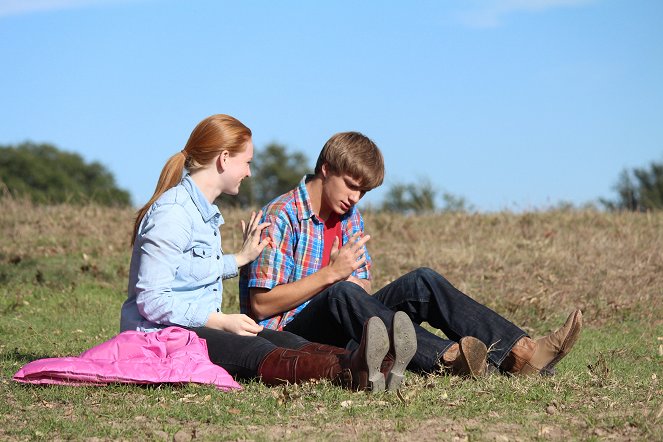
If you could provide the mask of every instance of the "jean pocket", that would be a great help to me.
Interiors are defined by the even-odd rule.
[[[211,266],[213,252],[211,247],[204,247],[198,246],[192,248],[191,276],[197,280],[201,280],[209,275]]]

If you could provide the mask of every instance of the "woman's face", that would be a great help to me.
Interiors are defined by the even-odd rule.
[[[243,179],[251,176],[250,164],[253,158],[253,152],[254,150],[252,140],[249,139],[246,144],[244,151],[238,153],[233,156],[229,155],[221,160],[224,161],[224,168],[220,178],[223,180],[222,188],[222,192],[226,194],[233,195],[238,194],[240,185]]]

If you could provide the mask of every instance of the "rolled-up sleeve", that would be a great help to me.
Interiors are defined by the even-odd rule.
[[[269,245],[265,247],[257,259],[252,262],[250,266],[248,282],[248,287],[254,287],[271,289],[278,285],[289,283],[294,266],[292,238],[292,227],[289,220],[285,219],[280,216],[267,215],[262,222],[268,222],[272,224],[264,229],[262,236],[264,240],[268,235],[271,240]]]
[[[224,280],[238,276],[239,270],[237,264],[236,258],[234,254],[226,254],[222,255],[223,261],[222,279]]]

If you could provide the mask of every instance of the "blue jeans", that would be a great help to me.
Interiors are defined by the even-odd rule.
[[[338,346],[353,346],[352,341],[360,342],[364,321],[373,316],[378,316],[389,326],[396,311],[405,311],[413,321],[417,337],[417,352],[407,368],[414,371],[433,372],[439,368],[441,355],[452,345],[465,336],[474,336],[491,348],[488,359],[490,363],[498,367],[518,340],[528,334],[487,307],[480,304],[458,290],[439,274],[429,268],[420,268],[401,277],[370,296],[358,285],[348,282],[337,283],[315,296],[311,302],[283,329],[312,341]],[[449,339],[439,337],[420,326],[421,322],[427,322],[433,327],[442,331]]]

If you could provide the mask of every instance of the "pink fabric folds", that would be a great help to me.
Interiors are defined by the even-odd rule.
[[[12,377],[16,382],[36,384],[93,385],[106,385],[110,383],[150,384],[161,383],[188,383],[213,384],[222,390],[241,389],[240,385],[221,367],[214,364],[209,360],[206,341],[200,338],[194,333],[178,327],[169,327],[159,331],[148,333],[133,331],[126,331],[105,342],[86,351],[77,357],[52,358],[37,360],[26,364]]]

